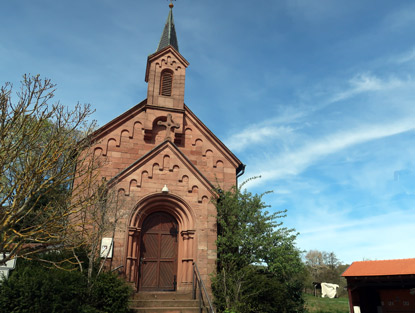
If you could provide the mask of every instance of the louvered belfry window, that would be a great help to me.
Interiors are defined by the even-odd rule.
[[[167,96],[171,96],[172,92],[173,73],[170,71],[166,70],[161,73],[161,74],[160,95]]]

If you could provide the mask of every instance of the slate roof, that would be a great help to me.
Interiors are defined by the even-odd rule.
[[[344,277],[369,276],[380,276],[403,275],[415,275],[415,258],[411,258],[409,259],[381,260],[375,261],[363,261],[353,262],[342,275]]]
[[[170,6],[170,10],[168,15],[164,29],[156,52],[158,52],[166,47],[170,45],[178,51],[179,51],[178,44],[177,36],[176,34],[173,16],[172,9],[173,6]]]

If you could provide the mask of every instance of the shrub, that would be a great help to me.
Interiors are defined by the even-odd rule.
[[[107,312],[128,313],[128,301],[132,291],[131,287],[121,280],[113,273],[103,273],[97,277],[94,282],[90,292],[89,304],[93,307],[97,309],[101,312]]]
[[[292,279],[289,281],[280,281],[274,274],[263,269],[256,270],[251,272],[251,275],[248,277],[250,286],[247,286],[247,292],[249,299],[247,302],[251,305],[251,312],[284,313],[304,312],[304,301],[302,295],[302,289],[303,285],[301,281],[296,279]],[[249,312],[246,310],[240,310],[240,312]]]
[[[266,211],[267,206],[262,200],[262,195],[253,195],[246,191],[242,191],[243,183],[240,188],[235,187],[229,191],[216,190],[218,195],[216,199],[218,232],[217,247],[218,254],[217,263],[217,274],[212,276],[212,288],[215,304],[219,312],[266,312],[287,313],[304,311],[304,301],[302,295],[304,272],[304,267],[301,261],[300,252],[295,246],[296,232],[292,229],[284,228],[280,219],[285,216],[285,210],[271,214]]]
[[[76,270],[72,271],[45,267],[43,263],[19,260],[19,263],[8,280],[3,282],[0,289],[0,313],[48,312],[53,313],[77,312],[88,313],[96,313],[115,312],[124,313],[128,312],[128,300],[131,293],[131,287],[115,275],[110,273],[103,273],[94,279],[88,287],[87,276]]]
[[[0,290],[0,312],[10,313],[15,312],[78,312],[82,306],[87,289],[86,277],[80,273],[75,271],[66,271],[55,269],[49,269],[38,266],[27,266],[21,270],[15,270],[8,280],[4,281]]]
[[[304,312],[304,302],[302,294],[303,285],[301,276],[285,281],[280,279],[273,273],[269,271],[264,267],[256,266],[251,265],[236,273],[228,273],[227,278],[227,287],[237,287],[230,291],[234,296],[230,301],[225,298],[223,290],[219,290],[224,287],[223,278],[220,272],[215,278],[213,286],[215,297],[215,303],[219,312],[230,313],[249,313],[256,312],[279,313],[297,313]],[[225,308],[227,304],[232,308]],[[236,291],[238,295],[236,298]]]

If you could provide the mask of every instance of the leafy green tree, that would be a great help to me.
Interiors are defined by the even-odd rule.
[[[212,280],[212,285],[215,298],[215,303],[219,311],[228,312],[303,312],[302,286],[302,278],[304,274],[304,268],[300,258],[300,253],[295,246],[296,232],[283,226],[281,220],[285,215],[286,211],[282,211],[271,214],[265,210],[268,206],[262,201],[263,195],[253,195],[242,188],[244,184],[239,187],[224,192],[217,189],[218,196],[215,200],[217,204],[217,220],[218,230],[217,249],[218,253],[217,264],[217,273]]]

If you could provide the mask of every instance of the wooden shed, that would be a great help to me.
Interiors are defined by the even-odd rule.
[[[415,258],[409,259],[386,260],[372,261],[365,261],[353,262],[342,275],[347,279],[347,286],[351,313],[400,313],[415,312]]]

